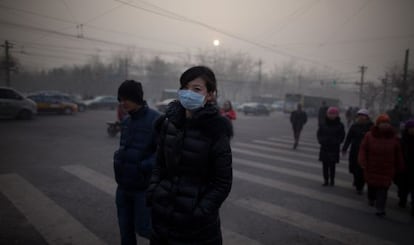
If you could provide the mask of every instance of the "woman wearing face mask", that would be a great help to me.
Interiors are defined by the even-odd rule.
[[[147,193],[147,204],[152,207],[153,236],[151,240],[151,245],[166,244],[201,244],[205,245],[222,244],[222,239],[219,214],[219,209],[229,193],[232,185],[232,157],[230,145],[230,139],[232,135],[232,127],[229,120],[221,116],[215,102],[216,86],[215,75],[208,67],[198,66],[189,69],[183,73],[180,79],[180,89],[178,93],[179,100],[171,103],[164,116],[160,118],[156,124],[156,129],[159,134],[159,139],[156,163]]]
[[[335,173],[336,165],[339,161],[340,153],[340,145],[344,139],[345,135],[345,131],[343,123],[340,121],[338,108],[334,107],[329,107],[327,111],[325,122],[324,124],[320,124],[317,133],[317,138],[320,145],[320,150],[319,159],[323,165],[323,177],[324,179],[323,186],[334,186],[335,180]]]
[[[385,216],[385,208],[387,197],[387,191],[391,184],[395,174],[403,169],[403,158],[400,143],[395,131],[390,123],[390,119],[387,114],[382,114],[377,119],[375,125],[365,136],[361,144],[359,154],[358,160],[364,172],[365,179],[368,186],[368,193],[369,205],[372,206],[375,204],[377,210],[376,215],[381,216]]]

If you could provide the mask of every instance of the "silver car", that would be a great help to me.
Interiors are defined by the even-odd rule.
[[[14,89],[7,87],[0,87],[0,118],[3,119],[7,118],[28,119],[32,119],[33,115],[37,114],[37,107],[36,103],[32,100],[27,98],[20,93]]]

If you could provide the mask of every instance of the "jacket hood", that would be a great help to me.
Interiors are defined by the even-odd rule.
[[[394,128],[391,127],[386,129],[382,129],[382,130],[376,125],[372,127],[370,131],[371,131],[373,136],[377,138],[391,138],[396,137],[396,133],[394,129]]]
[[[139,109],[135,111],[129,112],[128,113],[132,119],[136,119],[140,117],[145,114],[148,110],[148,107],[146,102],[144,100],[142,107]]]

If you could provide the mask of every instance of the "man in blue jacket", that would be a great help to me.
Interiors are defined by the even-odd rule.
[[[151,235],[151,227],[150,210],[146,207],[145,192],[148,186],[155,160],[156,142],[155,132],[153,128],[154,121],[159,117],[159,113],[148,107],[146,103],[143,99],[143,91],[141,83],[131,80],[126,80],[120,86],[118,90],[118,99],[123,109],[128,112],[129,116],[121,122],[122,128],[119,148],[114,154],[114,166],[115,178],[118,185],[116,192],[116,202],[118,219],[121,236],[121,245],[137,244],[135,233],[136,232],[143,237],[149,239]]]

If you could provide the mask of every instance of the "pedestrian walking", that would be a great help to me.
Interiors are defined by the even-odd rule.
[[[301,132],[304,125],[306,124],[307,120],[307,116],[306,112],[302,110],[302,105],[300,104],[297,105],[297,110],[293,111],[290,116],[290,121],[292,126],[294,137],[294,142],[293,149],[295,149],[297,148]]]
[[[398,187],[399,205],[401,208],[405,208],[408,200],[408,196],[411,195],[411,215],[414,216],[414,118],[409,120],[405,124],[401,139],[402,145],[403,156],[405,165],[405,170],[401,173],[397,174],[395,181]]]
[[[403,169],[403,158],[400,143],[394,128],[392,127],[389,116],[386,114],[381,114],[376,120],[375,125],[364,137],[360,147],[358,160],[364,172],[364,174],[368,187],[368,196],[369,204],[376,207],[376,215],[381,216],[386,215],[385,209],[388,190],[396,173]]]
[[[223,106],[220,111],[221,115],[229,119],[230,120],[236,120],[237,115],[235,111],[232,106],[231,102],[228,100],[226,100],[223,104]]]
[[[350,145],[349,160],[349,171],[353,176],[353,184],[355,187],[358,194],[362,194],[363,189],[365,182],[363,172],[361,167],[358,161],[358,157],[360,145],[365,135],[371,128],[373,124],[369,117],[369,113],[367,109],[360,109],[357,113],[356,123],[352,124],[348,132],[344,143],[342,149],[342,154],[345,156]]]
[[[149,239],[152,233],[150,215],[150,211],[147,207],[145,198],[152,170],[155,163],[156,139],[153,127],[156,120],[159,116],[159,113],[148,107],[146,103],[143,99],[143,91],[141,83],[131,80],[126,80],[120,86],[118,90],[118,99],[123,108],[130,116],[123,120],[119,148],[114,154],[114,166],[115,178],[118,185],[116,192],[116,201],[117,213],[122,245],[133,245],[137,244],[136,237],[136,233],[145,238]]]
[[[348,129],[352,124],[354,120],[354,108],[350,106],[346,111],[345,115],[346,119],[347,127]]]
[[[328,108],[327,104],[326,106],[326,101],[322,101],[321,103],[321,107],[319,108],[318,115],[318,125],[321,125],[325,123],[326,116]]]
[[[147,194],[148,200],[148,205],[152,207],[152,217],[154,234],[151,240],[151,245],[179,244],[218,245],[222,244],[222,237],[219,213],[220,207],[230,193],[232,182],[232,155],[230,145],[230,139],[232,135],[232,123],[220,114],[215,102],[215,97],[217,85],[214,73],[209,68],[202,66],[195,66],[185,71],[180,78],[180,89],[178,93],[178,101],[171,102],[165,114],[157,123],[157,129],[160,134],[157,155],[157,160]]]
[[[335,182],[335,178],[336,164],[339,163],[340,153],[340,146],[344,139],[345,135],[345,131],[343,123],[340,120],[339,113],[339,109],[335,107],[329,107],[325,116],[325,123],[320,125],[317,131],[317,138],[320,145],[320,149],[319,158],[323,165],[323,180],[324,178],[323,186],[334,186]]]

